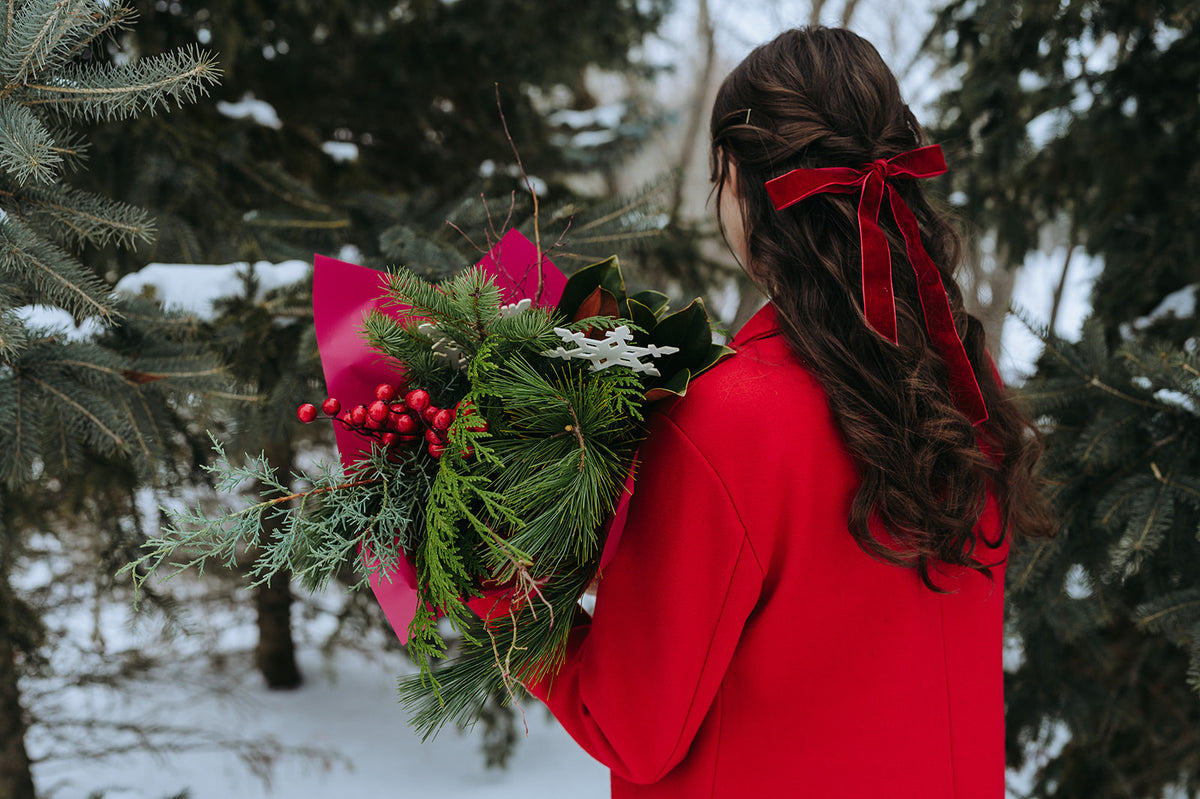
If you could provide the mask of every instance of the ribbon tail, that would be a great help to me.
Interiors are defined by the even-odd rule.
[[[890,249],[885,236],[878,223],[878,217],[885,185],[881,176],[872,175],[865,181],[858,207],[858,219],[860,234],[863,310],[868,323],[879,334],[894,344],[898,343],[896,313],[893,292]]]
[[[976,426],[988,420],[988,413],[976,375],[955,326],[948,298],[939,271],[922,246],[917,220],[893,188],[889,187],[889,201],[898,226],[905,241],[909,261],[917,279],[919,295],[929,336],[947,366],[950,394],[955,405]]]

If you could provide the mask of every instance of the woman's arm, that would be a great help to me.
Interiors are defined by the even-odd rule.
[[[763,573],[732,501],[715,468],[669,416],[653,414],[649,436],[639,455],[642,464],[619,549],[600,582],[594,616],[589,623],[584,613],[571,635],[565,663],[556,676],[527,686],[531,692],[544,701],[575,740],[594,757],[630,783],[652,783],[662,778],[684,757],[716,695],[745,624],[760,595]]]

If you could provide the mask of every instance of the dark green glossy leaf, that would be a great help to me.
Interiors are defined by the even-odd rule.
[[[625,285],[620,269],[618,258],[614,256],[606,260],[585,267],[574,273],[568,280],[558,305],[558,310],[569,319],[573,318],[584,301],[599,288],[606,290],[617,299],[621,316],[628,316]]]
[[[665,312],[669,305],[669,297],[664,293],[652,290],[645,290],[635,294],[629,298],[632,301],[636,301],[650,309],[654,316],[657,317]]]
[[[657,322],[653,310],[632,297],[628,302],[629,316],[633,323],[640,327],[645,331],[652,331],[655,327]],[[638,336],[638,340],[644,340],[645,336]]]

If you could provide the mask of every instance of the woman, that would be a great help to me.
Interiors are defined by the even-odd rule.
[[[938,148],[922,148],[922,132],[874,47],[846,30],[791,30],[753,52],[723,81],[712,114],[712,155],[720,219],[731,246],[771,301],[734,338],[737,355],[696,380],[685,398],[656,408],[620,549],[599,584],[594,618],[578,621],[558,676],[529,686],[587,751],[611,768],[613,797],[727,797],[788,796],[887,799],[983,799],[1003,796],[1002,600],[1007,546],[1012,533],[1047,535],[1051,525],[1031,474],[1038,440],[1030,420],[1009,401],[985,351],[982,326],[964,311],[952,274],[960,257],[959,239],[925,197],[920,179],[944,171]]]

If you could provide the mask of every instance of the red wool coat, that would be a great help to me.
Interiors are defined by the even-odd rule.
[[[739,354],[694,381],[685,398],[659,405],[652,415],[636,490],[619,549],[599,584],[594,616],[573,629],[565,665],[556,677],[529,686],[584,749],[611,769],[613,799],[800,797],[844,799],[1000,799],[1004,794],[1002,664],[1003,551],[978,547],[980,560],[995,564],[992,581],[974,571],[946,569],[937,582],[954,593],[940,595],[925,588],[912,570],[887,565],[863,553],[847,530],[848,507],[857,482],[855,469],[835,427],[822,390],[790,354],[769,306],[748,323],[733,343]],[[991,502],[980,526],[995,541],[999,519]]]

